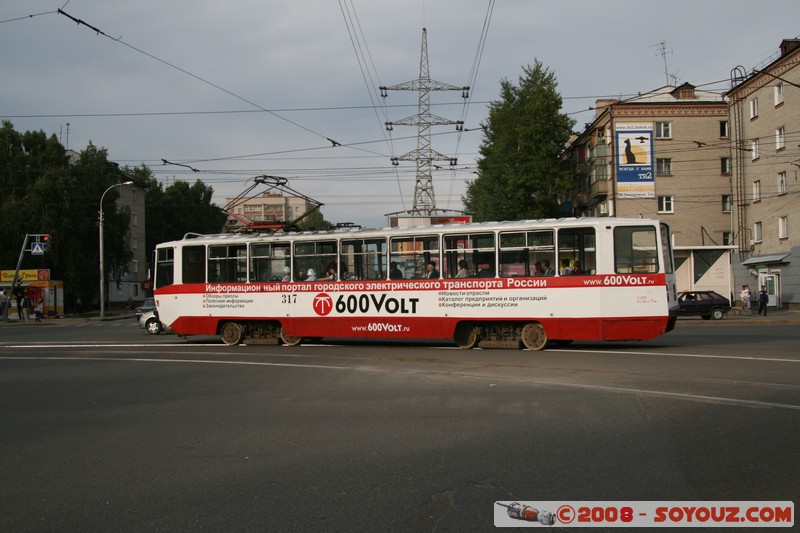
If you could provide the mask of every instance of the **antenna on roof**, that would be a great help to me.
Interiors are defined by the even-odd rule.
[[[669,74],[666,56],[668,55],[672,55],[673,51],[671,48],[667,49],[666,42],[663,40],[655,45],[651,45],[651,47],[657,47],[656,56],[661,56],[663,60],[664,64],[664,72],[666,80],[666,84],[670,86],[670,77],[674,77],[674,84],[677,85],[677,76]]]

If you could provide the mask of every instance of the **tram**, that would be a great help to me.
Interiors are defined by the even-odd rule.
[[[460,348],[500,347],[542,350],[550,344],[563,345],[575,340],[611,341],[652,339],[674,329],[678,309],[669,225],[657,220],[612,218],[571,218],[504,222],[431,225],[406,228],[358,229],[289,233],[186,235],[181,239],[156,245],[154,294],[161,321],[181,336],[219,335],[225,344],[285,344],[291,346],[321,338],[452,339]]]

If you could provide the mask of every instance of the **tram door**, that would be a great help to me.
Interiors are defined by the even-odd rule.
[[[766,289],[769,299],[768,307],[781,307],[780,273],[776,272],[769,272],[771,273],[760,274],[759,277],[760,282],[759,287],[760,291],[760,285],[764,285]]]

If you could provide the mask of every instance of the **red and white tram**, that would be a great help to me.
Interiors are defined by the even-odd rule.
[[[645,340],[664,334],[674,327],[677,311],[674,270],[668,225],[653,219],[577,218],[373,229],[348,229],[320,232],[253,234],[186,235],[182,240],[158,244],[155,255],[155,297],[161,321],[180,335],[220,335],[225,344],[262,343],[297,345],[305,339],[329,337],[452,339],[461,347],[524,347],[541,351],[549,342],[564,343],[574,340]]]

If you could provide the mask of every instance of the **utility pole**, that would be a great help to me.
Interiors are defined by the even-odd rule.
[[[423,27],[419,79],[395,85],[380,87],[381,97],[386,98],[389,90],[411,90],[419,93],[417,114],[397,121],[385,123],[387,130],[391,131],[394,125],[418,126],[417,148],[403,155],[391,159],[393,165],[397,166],[399,161],[415,161],[417,169],[413,206],[408,213],[412,215],[431,216],[437,211],[431,170],[433,161],[448,161],[451,167],[457,164],[456,159],[433,150],[431,143],[431,126],[455,124],[458,131],[463,130],[463,121],[456,121],[432,115],[430,109],[430,91],[462,91],[462,98],[469,98],[469,86],[457,86],[431,80],[429,72],[427,36],[427,30]]]

